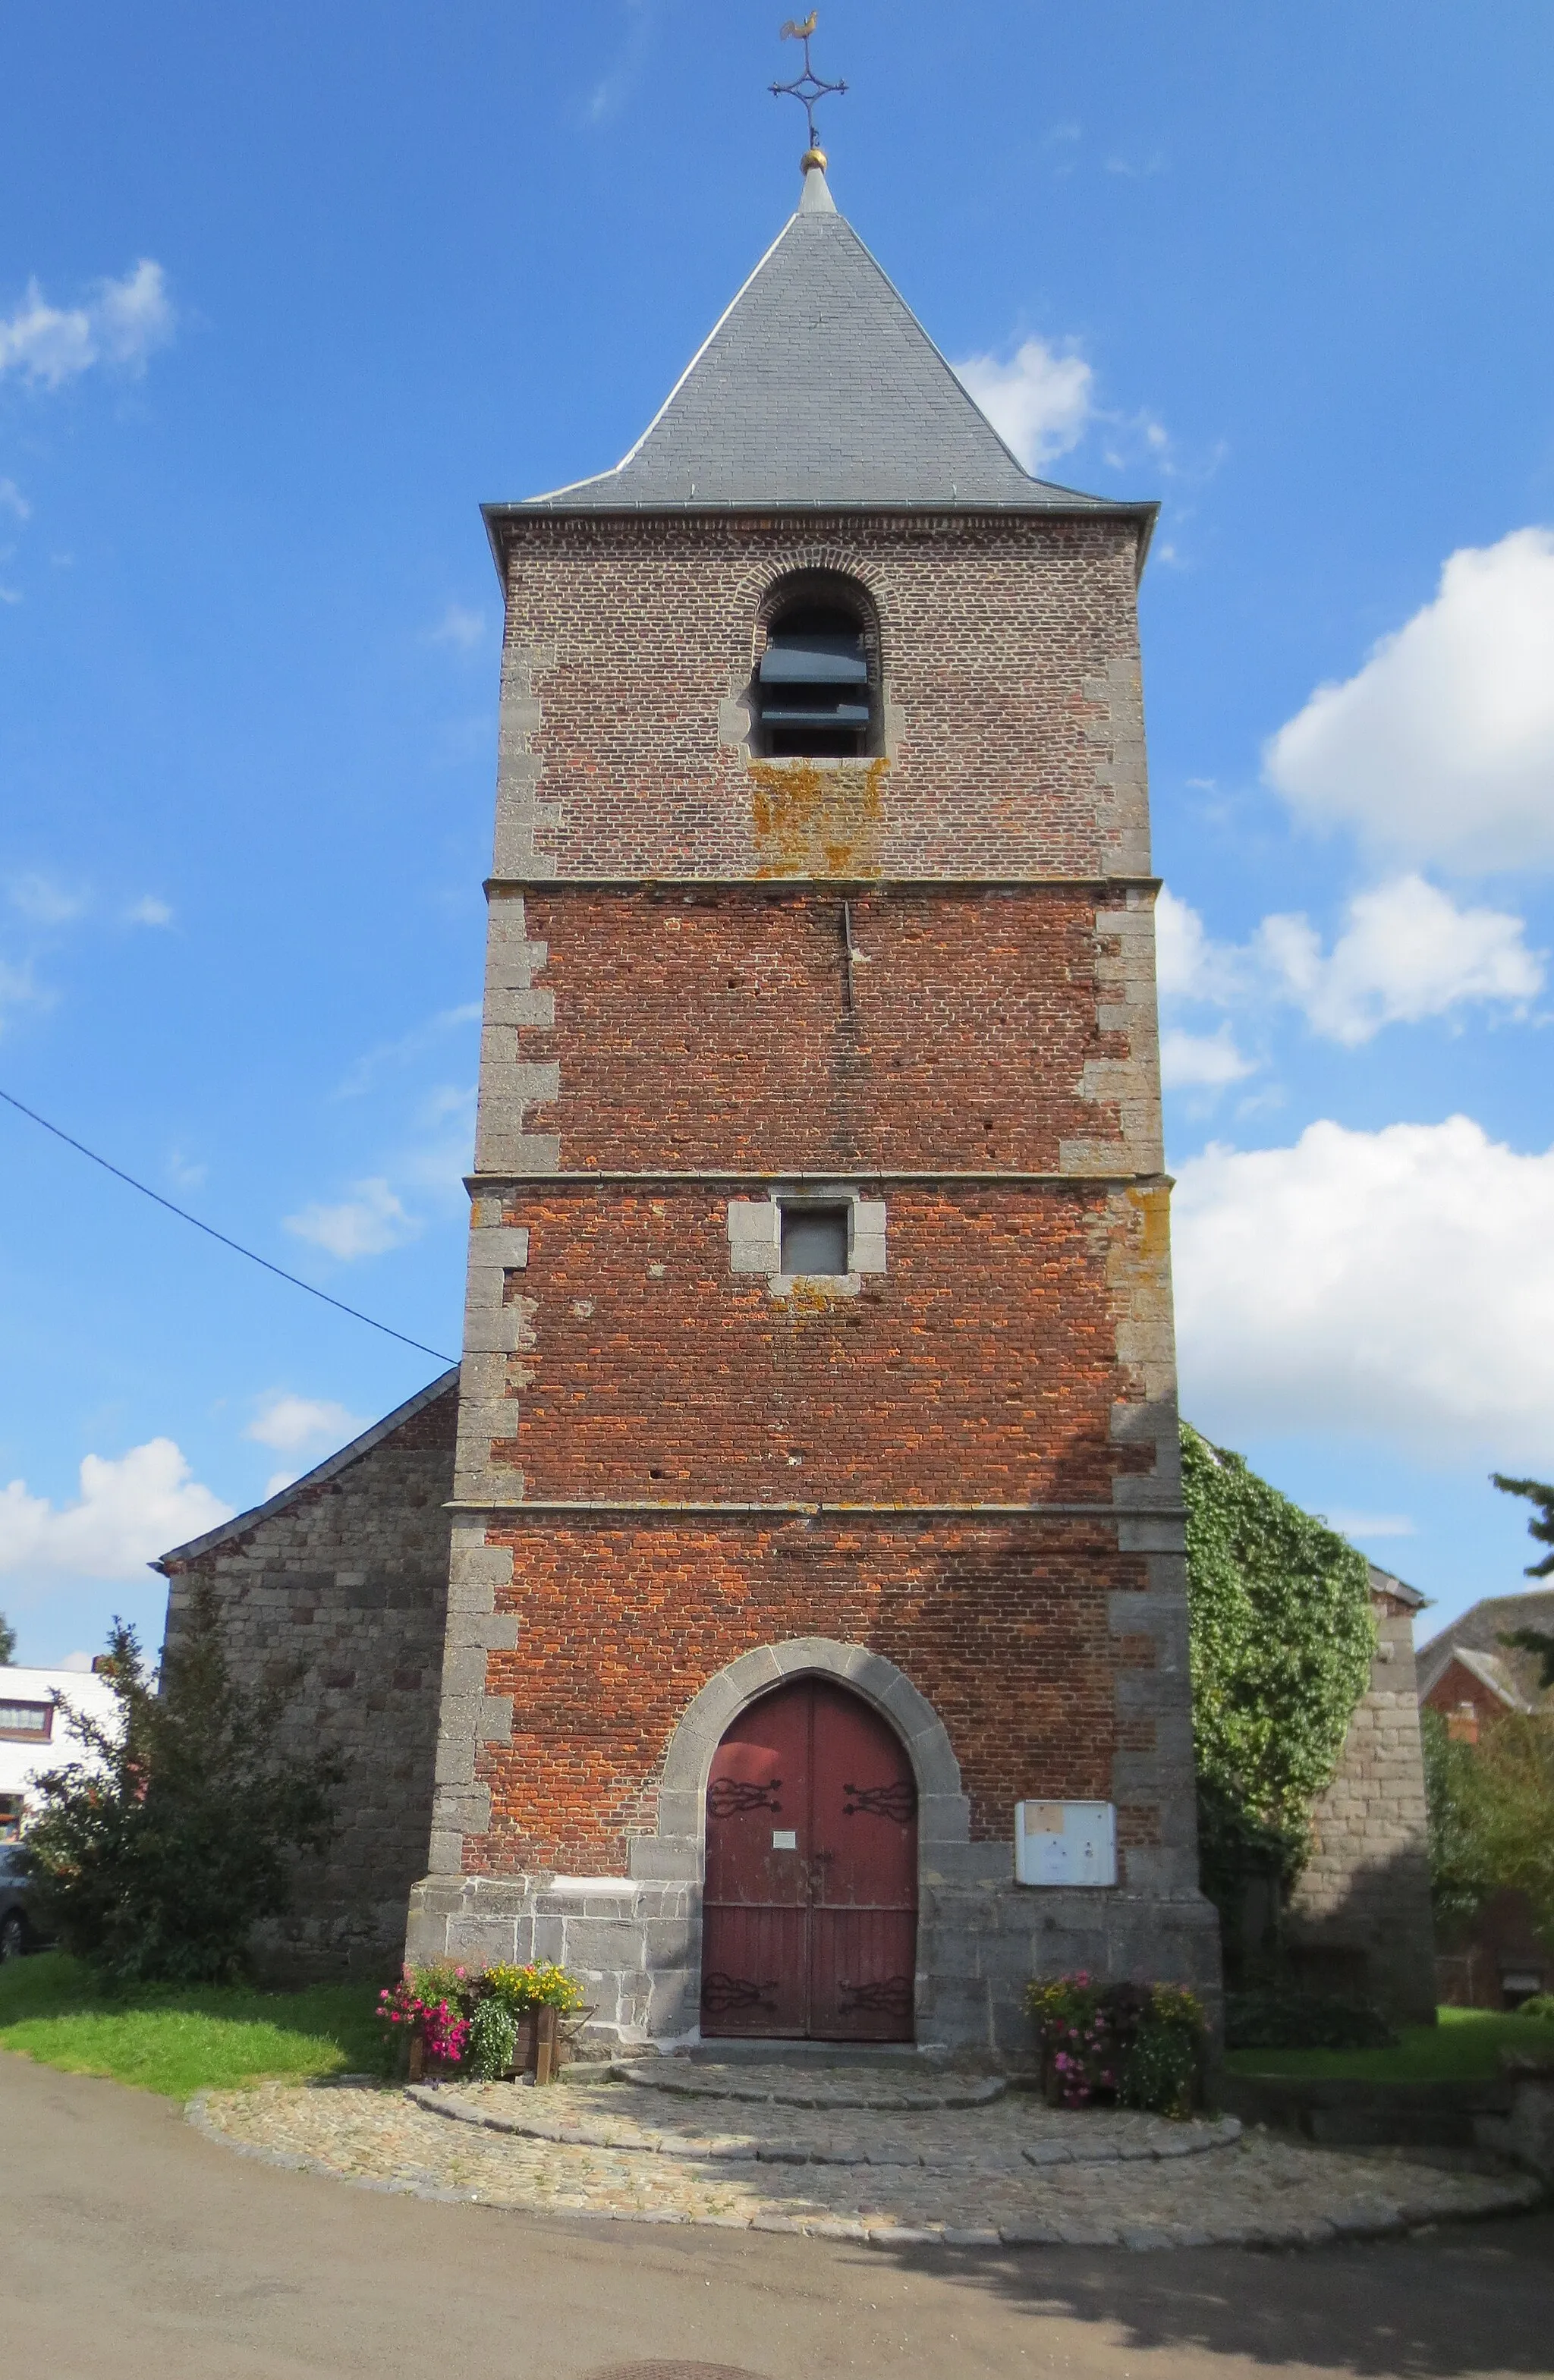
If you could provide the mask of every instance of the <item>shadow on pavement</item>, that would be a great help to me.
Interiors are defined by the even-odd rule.
[[[1111,2251],[869,2251],[893,2265],[987,2294],[1013,2312],[1110,2325],[1118,2345],[1135,2352],[1236,2358],[1271,2367],[1350,2373],[1389,2380],[1488,2374],[1548,2374],[1554,2369],[1554,2211],[1545,2208],[1531,2215],[1479,2225],[1446,2226],[1400,2240],[1277,2252],[1211,2249],[1132,2253]]]

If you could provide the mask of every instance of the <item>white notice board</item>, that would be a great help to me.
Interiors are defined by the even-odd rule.
[[[1015,1804],[1015,1873],[1018,1883],[1041,1886],[1111,1887],[1117,1882],[1115,1805],[1099,1802],[1029,1802]]]

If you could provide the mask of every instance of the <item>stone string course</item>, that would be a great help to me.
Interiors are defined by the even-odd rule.
[[[960,2127],[1004,2116],[1002,2156],[994,2134],[953,2163],[949,2131],[942,2161],[840,2163],[788,2155],[719,2156],[711,2138],[695,2155],[490,2131],[479,2119],[450,2122],[395,2086],[272,2084],[202,2096],[190,2104],[189,2119],[213,2141],[280,2166],[326,2174],[367,2188],[529,2213],[785,2232],[884,2247],[1074,2245],[1156,2249],[1213,2244],[1311,2248],[1342,2239],[1382,2237],[1429,2223],[1515,2212],[1536,2203],[1540,2186],[1519,2173],[1444,2168],[1395,2152],[1336,2153],[1259,2133],[1172,2158],[1123,2153],[1129,2128],[1149,2119],[1116,2118],[1116,2155],[1033,2162],[1027,2154],[1050,2139],[1041,2110],[1030,2109],[1027,2153],[1012,2155],[1006,2107],[937,2121]]]

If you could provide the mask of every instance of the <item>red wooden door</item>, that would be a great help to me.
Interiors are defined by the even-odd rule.
[[[828,1681],[803,1678],[763,1697],[734,1722],[713,1758],[708,1787],[702,2012],[703,2034],[856,2040],[912,2039],[917,1920],[916,1792],[907,1754],[892,1730],[863,1700]]]

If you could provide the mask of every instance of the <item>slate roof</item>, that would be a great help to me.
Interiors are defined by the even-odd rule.
[[[1402,1603],[1413,1613],[1427,1607],[1430,1600],[1420,1591],[1373,1563],[1367,1562],[1369,1590],[1374,1595],[1385,1595]]]
[[[1524,1628],[1554,1633],[1554,1590],[1529,1590],[1481,1600],[1457,1618],[1421,1649],[1417,1661],[1421,1699],[1432,1691],[1454,1656],[1476,1656],[1466,1664],[1499,1694],[1508,1685],[1522,1709],[1554,1713],[1554,1691],[1541,1688],[1541,1657],[1500,1643],[1501,1635]]]
[[[441,1397],[455,1393],[461,1374],[455,1365],[341,1449],[258,1506],[237,1515],[200,1536],[163,1554],[147,1566],[165,1572],[168,1564],[186,1562],[217,1547],[244,1538],[257,1524],[282,1512],[308,1489],[324,1484],[373,1451],[383,1439]]]
[[[855,231],[836,210],[820,168],[808,170],[800,205],[691,362],[648,430],[614,469],[515,504],[486,507],[488,521],[535,512],[952,508],[1121,515],[1147,528],[1157,507],[1086,495],[1031,477],[994,431]]]

